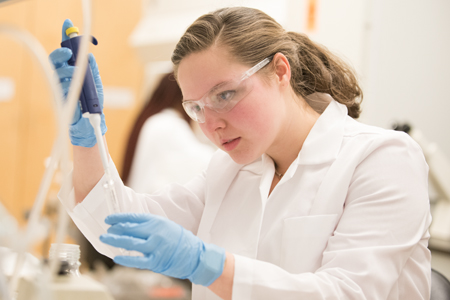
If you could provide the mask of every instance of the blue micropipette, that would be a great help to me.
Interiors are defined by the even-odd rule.
[[[101,124],[101,115],[102,111],[91,69],[87,67],[86,73],[82,89],[80,95],[80,99],[82,115],[84,118],[88,118],[93,127],[98,144],[102,163],[105,173],[105,182],[104,187],[106,191],[107,203],[110,213],[115,213],[120,212],[119,206],[114,186],[114,182],[109,170],[108,160],[108,156],[102,136],[100,124]],[[71,27],[66,30],[67,37],[69,35],[69,39],[62,42],[61,46],[71,49],[73,56],[68,60],[69,65],[74,66],[77,59],[78,51],[81,40],[81,36],[78,36],[79,31],[77,27]],[[92,41],[94,45],[98,44],[97,40],[92,36]]]

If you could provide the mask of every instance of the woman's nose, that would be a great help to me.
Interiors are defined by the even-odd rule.
[[[213,132],[219,130],[217,129],[221,129],[225,128],[226,124],[223,118],[223,114],[220,114],[211,109],[205,106],[204,110],[204,114],[205,120],[204,125],[209,132]]]

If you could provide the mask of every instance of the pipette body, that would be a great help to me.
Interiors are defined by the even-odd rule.
[[[79,100],[81,104],[81,110],[83,114],[87,112],[101,114],[102,110],[96,90],[95,84],[92,72],[89,66],[88,66],[86,71],[82,89],[81,91]],[[70,27],[65,31],[68,33],[69,39],[62,42],[61,46],[71,49],[73,56],[69,59],[68,64],[74,66],[78,56],[78,51],[81,40],[81,36],[78,36],[78,28],[74,27]],[[97,40],[93,36],[92,41],[94,45],[98,44]]]
[[[105,182],[104,186],[106,199],[110,214],[120,212],[120,208],[118,202],[113,180],[109,169],[108,158],[108,154],[106,150],[106,146],[103,139],[101,129],[101,120],[102,108],[98,96],[92,72],[89,66],[87,69],[81,93],[80,94],[80,106],[83,118],[88,118],[94,130],[99,150],[102,163],[105,173]],[[69,65],[75,65],[77,57],[81,36],[78,36],[79,30],[75,27],[71,27],[66,30],[66,34],[70,37],[68,40],[62,42],[60,46],[70,48],[73,54],[69,61],[68,60]],[[97,41],[93,36],[92,41],[95,46],[99,43]]]

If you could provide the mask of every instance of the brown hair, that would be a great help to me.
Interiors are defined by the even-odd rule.
[[[279,52],[286,56],[291,66],[291,78],[290,83],[295,93],[303,98],[314,108],[315,106],[307,96],[317,92],[330,94],[335,100],[347,106],[349,115],[354,118],[358,118],[361,112],[360,105],[363,95],[353,70],[344,62],[324,47],[311,41],[306,35],[293,32],[286,32],[279,23],[263,12],[257,9],[242,7],[233,7],[220,9],[200,17],[188,28],[178,43],[172,55],[176,76],[177,69],[182,59],[192,53],[199,52],[207,49],[214,45],[225,47],[237,61],[249,66],[253,66],[267,57]]]
[[[158,86],[153,93],[150,99],[137,118],[130,135],[125,153],[121,179],[126,184],[129,177],[137,143],[140,132],[147,119],[167,108],[173,108],[180,112],[185,120],[190,124],[190,119],[182,107],[182,94],[172,72],[163,76]]]

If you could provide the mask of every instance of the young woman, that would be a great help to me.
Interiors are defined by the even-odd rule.
[[[183,94],[183,105],[187,113],[198,122],[206,136],[219,148],[204,173],[183,186],[171,185],[156,195],[137,194],[122,185],[116,172],[115,177],[122,213],[108,216],[104,198],[102,170],[96,147],[74,146],[73,197],[61,197],[75,223],[98,250],[123,265],[149,269],[173,277],[190,279],[193,283],[193,299],[393,299],[428,299],[430,292],[430,253],[427,248],[430,217],[427,189],[427,166],[420,148],[405,134],[364,125],[353,120],[359,116],[362,93],[350,68],[324,48],[312,42],[304,35],[286,31],[271,18],[259,10],[238,7],[221,9],[201,17],[188,28],[175,49],[172,57],[176,76]],[[120,255],[119,249],[101,243],[98,238],[108,245],[141,252],[141,256]]]

